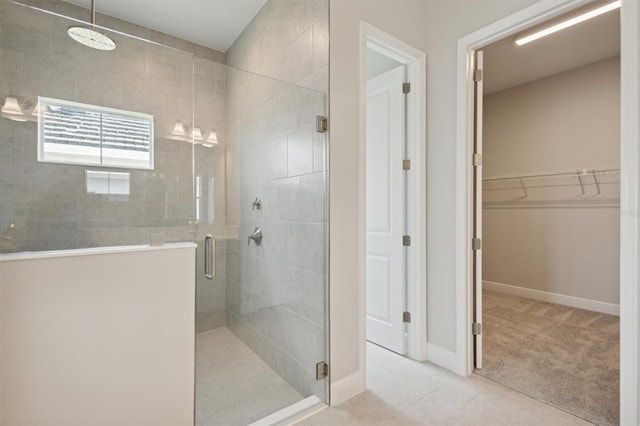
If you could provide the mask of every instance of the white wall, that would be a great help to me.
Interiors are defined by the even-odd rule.
[[[596,196],[597,192],[592,176],[584,176],[586,196],[582,196],[577,177],[524,180],[529,189],[527,199],[523,199],[518,182],[484,183],[483,234],[483,280],[613,304],[619,304],[619,174],[599,176],[601,196]],[[489,95],[484,97],[484,126],[483,171],[486,178],[506,175],[542,173],[604,167],[620,167],[620,57],[609,59]]]
[[[522,9],[536,1],[532,0],[519,0],[507,1],[491,0],[437,1],[428,1],[427,16],[425,23],[427,44],[426,48],[428,64],[427,77],[427,178],[428,256],[427,263],[428,279],[428,341],[451,352],[456,352],[456,296],[455,283],[456,275],[465,273],[455,269],[455,237],[457,230],[455,224],[455,195],[457,182],[455,172],[456,150],[463,147],[456,147],[456,116],[457,74],[456,51],[458,39],[501,18]]]
[[[330,67],[330,226],[331,340],[331,358],[332,384],[340,383],[365,369],[358,356],[360,334],[358,313],[359,285],[363,272],[357,267],[364,248],[358,236],[358,230],[363,222],[359,216],[359,199],[363,196],[364,184],[359,181],[364,164],[359,151],[359,120],[363,118],[359,106],[359,24],[363,20],[427,53],[427,223],[428,245],[427,269],[428,273],[428,342],[453,357],[456,351],[455,235],[456,95],[456,57],[457,39],[469,33],[531,4],[535,0],[468,0],[450,1],[428,0],[331,0]]]
[[[58,252],[51,256],[17,254],[12,261],[5,255],[0,265],[0,425],[93,425],[180,426],[193,424],[194,373],[194,281],[195,247],[192,243],[154,248],[144,248],[127,252],[110,252],[106,249],[96,249],[90,254],[62,255]]]
[[[364,21],[424,51],[424,33],[425,3],[421,1],[390,1],[332,0],[330,11],[331,32],[330,37],[330,202],[330,263],[331,345],[331,375],[332,383],[340,382],[364,371],[359,355],[360,342],[364,339],[360,329],[358,308],[359,304],[359,284],[364,272],[359,269],[360,257],[364,255],[365,245],[359,239],[359,229],[364,227],[364,217],[359,217],[360,200],[364,197],[365,184],[360,177],[364,162],[359,145],[359,121],[363,119],[364,111],[360,111],[360,59],[359,52],[360,22]],[[332,395],[333,403],[336,396],[335,391]]]

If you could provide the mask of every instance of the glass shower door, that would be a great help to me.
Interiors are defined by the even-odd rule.
[[[327,401],[327,379],[316,376],[316,364],[327,361],[326,270],[327,227],[326,142],[325,133],[316,131],[316,117],[326,115],[325,94],[232,68],[197,61],[195,71],[195,123],[206,122],[206,115],[219,110],[224,98],[224,122],[207,126],[216,128],[218,144],[209,149],[196,145],[196,196],[207,193],[201,185],[213,178],[215,222],[206,226],[199,220],[197,233],[199,243],[206,232],[213,233],[217,243],[218,278],[210,282],[198,271],[196,338],[196,424],[248,424],[302,401],[309,406]],[[207,172],[207,160],[215,163],[215,172]],[[217,87],[215,101],[210,98],[213,86]],[[216,315],[222,308],[225,313],[223,319]]]

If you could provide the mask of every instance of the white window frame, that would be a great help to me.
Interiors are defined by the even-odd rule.
[[[154,170],[154,119],[153,115],[143,113],[85,104],[71,101],[42,97],[38,97],[38,161],[47,163],[101,167],[127,169]],[[70,155],[68,159],[64,159],[64,153],[59,154],[57,157],[48,156],[45,150],[45,112],[48,105],[53,105],[85,110],[86,111],[101,114],[106,114],[147,121],[149,122],[149,145],[148,160],[145,165],[123,164],[117,161],[109,160],[105,161],[105,157],[102,154],[102,148],[103,140],[100,141],[100,155],[92,157],[95,161],[83,161],[78,157]],[[76,145],[69,145],[70,148]]]

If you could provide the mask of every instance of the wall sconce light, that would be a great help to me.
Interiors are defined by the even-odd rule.
[[[174,127],[174,129],[172,133],[172,136],[182,137],[186,136],[185,128],[182,122],[178,121],[177,121]]]
[[[38,96],[29,96],[24,98],[20,98],[13,96],[6,96],[1,110],[1,116],[18,122],[37,121],[39,113]]]
[[[213,146],[218,144],[217,134],[216,134],[215,130],[212,130],[208,137],[206,141],[202,143],[203,146],[209,148],[213,147]]]
[[[194,141],[194,143],[196,143],[195,141],[202,141],[203,139],[202,133],[200,128],[198,127],[194,127],[192,131],[192,134]]]
[[[21,107],[17,98],[12,96],[7,96],[1,110],[2,117],[10,119],[16,121],[23,122],[28,120],[24,113],[23,109]]]
[[[172,132],[169,138],[171,139],[184,141],[195,144],[199,144],[205,147],[210,148],[218,144],[218,141],[216,132],[212,130],[209,134],[208,138],[204,140],[201,127],[192,127],[188,124],[184,124],[178,120],[175,124]]]

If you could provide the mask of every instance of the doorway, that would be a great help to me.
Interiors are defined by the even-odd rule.
[[[593,360],[607,352],[601,348],[597,356],[590,345],[589,338],[604,340],[615,335],[615,348],[605,356],[616,366],[604,362],[595,366],[610,375],[618,372],[618,320],[620,280],[620,221],[620,184],[624,179],[620,172],[620,116],[617,112],[620,102],[620,18],[616,11],[537,42],[547,48],[544,59],[532,64],[521,58],[514,63],[492,68],[506,86],[482,91],[483,84],[489,84],[490,64],[498,59],[496,52],[514,45],[515,39],[612,2],[590,2],[570,11],[566,10],[531,25],[524,25],[507,36],[482,30],[485,44],[477,43],[472,61],[485,69],[467,74],[475,81],[466,85],[477,90],[467,98],[467,114],[479,123],[464,136],[472,150],[471,199],[476,208],[468,223],[472,234],[471,261],[474,286],[468,294],[473,322],[469,327],[472,366],[485,376],[596,423],[618,422],[618,382],[595,394],[592,405],[612,405],[608,413],[581,412],[519,388],[522,383],[535,387],[536,380],[522,377],[531,347],[516,354],[520,359],[510,378],[487,375],[489,346],[497,342],[487,337],[496,330],[496,308],[529,313],[528,317],[519,318],[513,312],[506,323],[515,337],[524,339],[523,332],[515,330],[519,322],[540,330],[525,339],[549,359],[538,363],[537,372],[543,372],[551,364],[558,369],[552,380],[582,392],[575,399],[589,400],[585,384],[570,386],[571,366],[564,357],[571,359],[579,376],[586,376]],[[571,332],[561,341],[536,343],[534,336],[565,325],[556,322],[560,317],[571,322]],[[618,24],[614,31],[597,35],[598,42],[590,43],[584,33],[608,21]],[[571,46],[571,54],[577,55],[582,41],[592,57],[582,56],[577,64],[566,66],[572,55],[562,52],[563,47]],[[581,330],[582,325],[610,322],[609,335],[597,335],[601,330]],[[614,115],[603,125],[591,112],[601,106]],[[511,81],[539,71],[548,67],[554,71],[527,81]],[[618,51],[599,57],[610,38],[617,42]],[[499,342],[515,354],[520,348],[506,338]],[[571,128],[561,142],[551,133],[562,128]],[[538,122],[537,128],[517,128],[525,120]],[[592,257],[584,252],[583,238],[589,238]],[[545,119],[532,114],[537,105],[548,115]],[[587,337],[569,350],[577,335],[584,332]],[[571,31],[580,35],[570,43],[562,43]],[[602,141],[602,126],[609,128],[608,141]],[[498,114],[509,123],[501,126],[495,121]],[[579,96],[569,94],[572,85],[579,89]],[[525,69],[509,75],[520,64]],[[540,260],[552,264],[541,268]],[[597,275],[608,271],[606,280]],[[517,96],[529,102],[516,103]],[[600,281],[600,290],[590,279]],[[580,91],[578,81],[587,82]],[[574,103],[574,108],[566,108],[566,103]],[[610,393],[614,400],[605,401]]]
[[[366,188],[366,198],[362,204],[362,213],[366,227],[362,228],[361,240],[368,250],[361,260],[366,277],[361,293],[362,319],[366,327],[361,344],[361,358],[365,357],[367,340],[399,354],[418,360],[425,360],[426,306],[426,270],[425,259],[426,195],[420,192],[425,178],[425,133],[424,128],[426,64],[424,53],[363,22],[361,29],[361,94],[362,108],[366,113],[361,124],[361,157],[366,167],[362,182]]]

